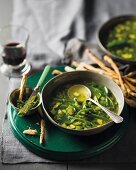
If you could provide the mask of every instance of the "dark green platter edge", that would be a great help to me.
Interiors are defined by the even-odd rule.
[[[68,144],[67,142],[67,146],[62,146],[59,151],[49,149],[43,146],[39,145],[33,141],[30,140],[28,136],[24,136],[23,133],[21,133],[19,128],[17,127],[16,122],[13,117],[13,109],[9,104],[9,110],[8,119],[13,133],[18,140],[28,149],[34,153],[38,155],[47,159],[63,161],[68,161],[79,160],[91,157],[99,154],[110,148],[114,145],[122,138],[126,131],[129,123],[129,111],[127,105],[125,105],[122,115],[124,119],[123,123],[117,125],[115,124],[107,130],[98,135],[94,135],[87,137],[79,137],[74,135],[70,135],[63,132],[57,128],[58,127],[53,126],[59,134],[57,135],[59,136],[63,135],[67,139],[73,140],[73,144],[75,139],[76,138],[81,139],[81,145],[79,151],[76,147],[76,143],[75,145],[75,149],[74,151],[74,146],[71,150],[71,151],[64,150],[62,149],[66,147],[69,148]],[[38,72],[30,77],[27,82],[27,85],[30,86],[35,87],[36,84],[42,72]],[[95,145],[93,143],[93,146],[86,144],[86,140],[82,141],[82,138],[85,138],[91,142],[92,139],[100,139],[101,137],[102,136],[106,136],[107,139],[101,139],[99,143]],[[46,80],[43,84],[44,84],[54,76],[51,73],[53,69],[59,69],[60,71],[64,71],[64,67],[62,66],[63,67],[58,67],[52,68]],[[82,142],[84,142],[84,146],[85,144],[88,146],[82,148]],[[52,128],[52,124],[51,126],[49,122],[49,128]],[[110,135],[112,131],[113,135]],[[80,142],[77,144],[80,145]]]

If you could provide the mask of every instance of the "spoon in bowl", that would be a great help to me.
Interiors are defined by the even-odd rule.
[[[80,84],[78,84],[71,86],[68,90],[68,94],[69,98],[74,99],[75,99],[76,97],[77,101],[82,102],[86,100],[90,101],[101,108],[115,123],[121,123],[123,120],[123,118],[115,113],[106,108],[91,98],[91,92],[89,88],[84,85]]]

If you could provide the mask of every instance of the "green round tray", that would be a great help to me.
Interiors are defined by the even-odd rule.
[[[39,155],[45,158],[55,160],[76,160],[88,158],[95,155],[99,154],[108,149],[117,143],[121,138],[124,134],[127,128],[129,120],[129,112],[127,106],[125,106],[122,115],[124,117],[124,121],[120,124],[115,124],[103,132],[95,135],[87,136],[78,136],[69,134],[62,131],[58,128],[53,125],[47,120],[46,121],[46,140],[42,146],[39,142],[40,127],[38,124],[40,121],[41,117],[37,114],[31,115],[32,116],[22,117],[18,116],[15,110],[9,104],[9,114],[8,116],[11,127],[12,130],[17,139],[27,148],[34,153]],[[27,85],[30,86],[35,87],[39,78],[42,72],[38,72],[30,77],[27,82]],[[37,129],[39,135],[35,136],[31,136],[25,135],[24,136],[23,131],[28,128]],[[58,67],[56,68],[52,68],[45,81],[43,85],[54,76],[51,73],[54,69],[58,69],[62,71],[64,71],[64,67]]]

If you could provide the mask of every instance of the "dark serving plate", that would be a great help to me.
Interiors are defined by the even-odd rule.
[[[121,124],[114,124],[109,128],[101,133],[95,135],[87,136],[79,136],[66,133],[55,126],[47,119],[46,122],[46,137],[45,141],[42,146],[39,142],[40,126],[36,123],[41,120],[41,118],[38,114],[34,114],[29,116],[23,117],[23,118],[19,116],[14,108],[9,104],[9,108],[8,118],[12,131],[17,139],[28,149],[34,153],[38,155],[47,159],[64,161],[62,160],[78,160],[88,158],[100,154],[105,151],[112,147],[121,139],[123,140],[122,136],[126,133],[129,123],[129,110],[126,104],[125,106],[122,113],[124,120]],[[40,77],[42,72],[37,72],[37,73],[28,78],[27,85],[28,86],[35,87]],[[38,131],[38,135],[36,136],[35,137],[23,134],[23,131],[29,127],[32,129],[36,129]],[[53,69],[59,69],[60,71],[64,71],[64,67],[57,67],[51,69],[43,84],[43,85],[47,83],[50,79],[54,77],[51,73],[52,73]]]
[[[103,52],[107,54],[116,61],[124,64],[136,65],[136,61],[135,61],[128,59],[118,58],[120,57],[116,56],[109,51],[106,47],[107,40],[108,36],[107,36],[112,29],[113,31],[113,29],[117,24],[122,23],[125,21],[132,20],[136,20],[136,15],[121,15],[123,16],[119,16],[112,18],[103,24],[98,31],[97,35],[97,39],[99,47],[101,48]]]

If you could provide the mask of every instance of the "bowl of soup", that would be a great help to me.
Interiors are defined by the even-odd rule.
[[[136,64],[136,16],[134,15],[122,15],[124,16],[120,16],[112,18],[103,24],[100,28],[97,35],[98,44],[103,51],[105,53],[112,57],[113,59],[122,63],[135,64]]]
[[[90,135],[99,133],[105,130],[109,127],[114,123],[104,111],[96,105],[89,101],[88,100],[80,101],[70,98],[68,92],[71,86],[78,84],[81,84],[89,88],[91,92],[91,98],[98,102],[105,107],[119,115],[120,115],[123,109],[124,105],[124,97],[122,92],[119,86],[107,77],[94,72],[86,71],[74,71],[70,72],[64,73],[50,80],[44,87],[42,91],[42,104],[46,117],[56,126],[62,130],[66,132],[78,135]],[[75,96],[79,96],[76,93]]]

